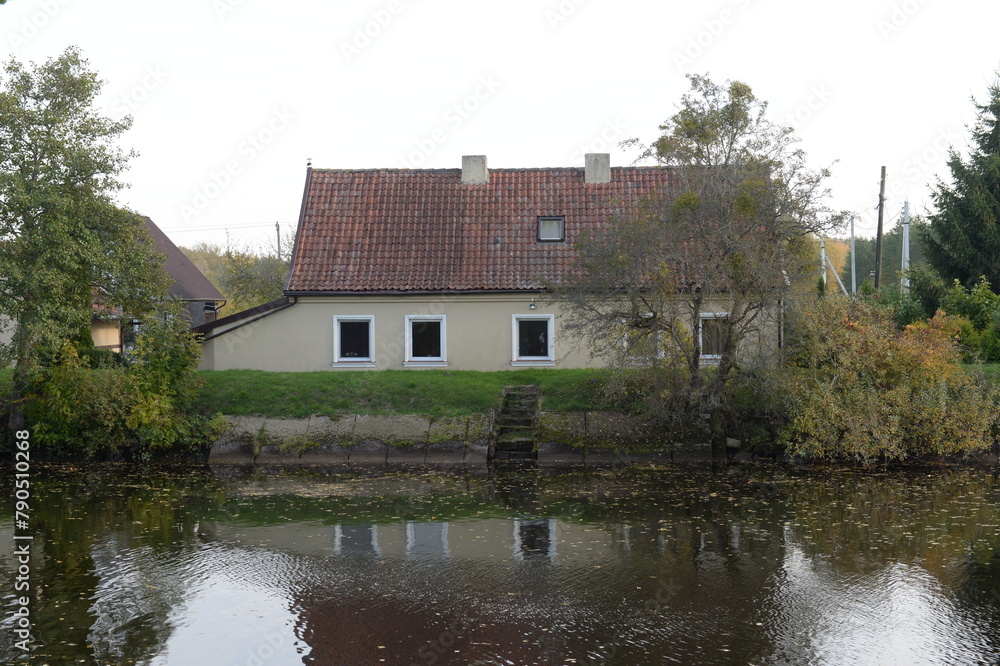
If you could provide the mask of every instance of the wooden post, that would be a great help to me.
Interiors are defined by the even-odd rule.
[[[878,218],[876,248],[876,258],[875,289],[878,290],[881,284],[883,249],[883,227],[885,196],[886,172],[886,166],[881,166],[881,181],[878,208]]]

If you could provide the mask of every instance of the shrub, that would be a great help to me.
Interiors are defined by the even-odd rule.
[[[209,417],[194,420],[188,414],[201,381],[196,374],[199,350],[183,319],[168,309],[162,315],[150,317],[144,324],[133,351],[124,359],[111,360],[91,349],[81,354],[71,341],[67,341],[48,366],[33,378],[27,409],[28,416],[35,425],[34,435],[41,446],[54,457],[87,457],[105,456],[147,459],[155,452],[179,447],[187,450],[203,448],[219,431],[220,421]]]
[[[865,299],[853,301],[830,297],[806,307],[798,319],[797,347],[792,358],[800,370],[788,374],[785,394],[789,401],[789,420],[781,434],[790,454],[814,457],[848,458],[869,462],[877,459],[897,460],[916,455],[963,454],[990,448],[1000,413],[997,389],[985,382],[981,374],[967,372],[961,365],[961,353],[956,340],[963,322],[939,312],[933,318],[898,329],[893,322],[891,309]]]

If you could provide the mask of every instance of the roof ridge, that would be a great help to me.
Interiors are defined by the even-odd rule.
[[[311,167],[313,172],[397,172],[401,173],[424,172],[462,172],[461,167],[447,168],[422,168],[388,167],[338,168],[327,168]],[[559,171],[569,170],[584,171],[585,166],[564,166],[562,167],[489,167],[489,173],[504,172],[526,172]],[[628,166],[612,166],[611,169],[649,170],[665,170],[670,168],[656,165],[630,165]]]

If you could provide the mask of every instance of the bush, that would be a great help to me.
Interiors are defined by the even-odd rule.
[[[134,350],[125,358],[112,361],[91,349],[81,354],[72,342],[67,341],[49,365],[33,377],[26,413],[35,425],[33,434],[43,449],[55,457],[92,457],[102,456],[147,459],[156,452],[178,447],[188,450],[202,448],[218,434],[220,423],[211,417],[193,420],[188,414],[201,381],[196,372],[200,351],[182,318],[169,310],[162,315],[150,317],[144,324]]]
[[[792,357],[800,371],[788,373],[785,393],[789,402],[789,421],[781,433],[791,455],[862,460],[867,463],[877,459],[894,460],[929,454],[963,454],[990,448],[1000,415],[998,389],[986,383],[981,373],[968,373],[961,365],[961,353],[956,340],[963,322],[940,312],[928,321],[911,324],[900,330],[894,324],[891,309],[868,300],[828,298],[806,307],[798,318],[797,346]]]

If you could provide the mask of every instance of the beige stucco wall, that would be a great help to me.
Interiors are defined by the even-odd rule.
[[[94,319],[91,323],[91,332],[95,347],[110,349],[117,352],[121,352],[121,335],[118,322]]]
[[[14,321],[4,316],[0,316],[0,344],[9,344],[12,340],[14,332]]]
[[[444,315],[447,363],[429,366],[458,370],[501,371],[525,366],[513,363],[514,315],[553,316],[554,363],[539,363],[535,365],[565,368],[600,367],[605,361],[593,358],[580,340],[570,337],[562,327],[563,313],[559,305],[536,299],[536,309],[531,309],[531,295],[433,295],[429,296],[367,296],[302,298],[293,306],[208,340],[203,345],[202,370],[253,369],[271,371],[295,371],[401,369],[415,366],[405,364],[405,332],[407,315]],[[374,367],[334,363],[334,316],[349,317],[374,317]],[[764,317],[761,331],[747,340],[747,347],[775,346],[778,338],[776,317]],[[721,303],[705,307],[705,312],[725,312],[726,306]]]
[[[203,345],[202,369],[255,369],[271,371],[302,371],[404,368],[406,315],[444,315],[447,364],[436,366],[456,370],[475,370],[492,371],[512,369],[514,315],[554,315],[555,367],[572,368],[589,367],[599,363],[560,330],[560,314],[557,308],[537,301],[535,310],[530,308],[531,296],[519,295],[434,295],[399,297],[387,296],[304,298],[291,307],[207,341]],[[374,368],[334,364],[334,316],[374,316]]]

